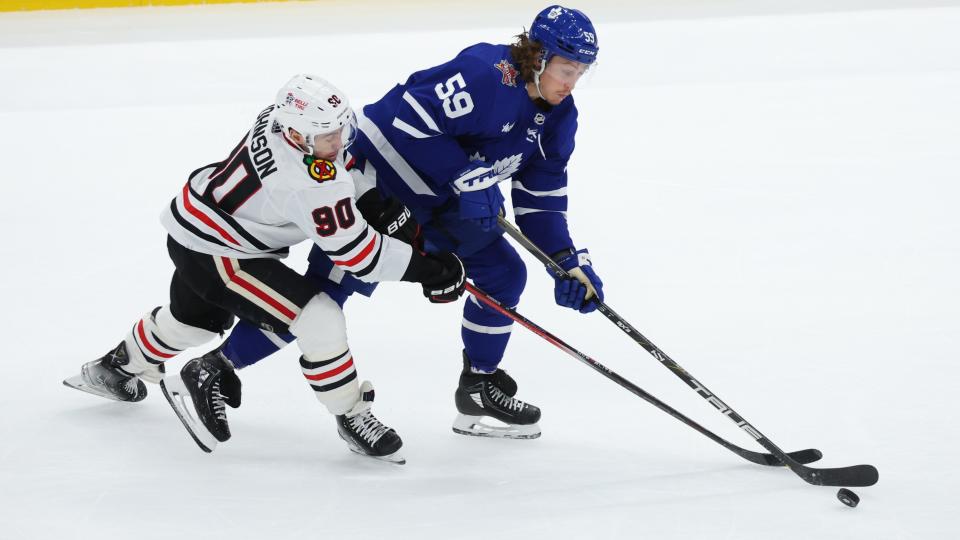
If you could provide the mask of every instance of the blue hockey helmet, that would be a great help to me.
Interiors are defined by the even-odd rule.
[[[529,33],[530,39],[539,42],[547,53],[546,61],[553,54],[587,65],[591,64],[596,60],[599,48],[594,27],[589,18],[582,11],[563,7],[556,4],[541,11],[534,20]]]

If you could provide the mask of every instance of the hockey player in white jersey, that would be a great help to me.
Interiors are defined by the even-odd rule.
[[[280,90],[274,103],[258,114],[253,126],[224,160],[195,170],[160,218],[168,233],[168,252],[176,267],[170,287],[170,303],[152,310],[136,322],[120,344],[102,358],[83,365],[81,374],[63,382],[69,386],[114,400],[141,401],[146,395],[145,381],[162,384],[164,394],[196,442],[207,452],[231,436],[224,407],[240,405],[240,382],[227,358],[216,350],[187,363],[180,372],[164,377],[164,363],[186,348],[204,345],[231,326],[235,315],[269,332],[292,332],[300,348],[303,373],[319,401],[337,418],[338,431],[354,452],[402,463],[397,453],[403,443],[394,430],[382,424],[370,411],[374,393],[369,382],[360,384],[347,342],[344,316],[339,306],[312,281],[279,262],[291,246],[309,238],[332,262],[335,270],[369,282],[402,280],[421,283],[426,297],[433,303],[455,301],[463,292],[465,280],[462,262],[453,254],[425,255],[405,243],[375,230],[356,208],[357,186],[343,157],[356,132],[356,118],[345,95],[320,77],[298,74]]]

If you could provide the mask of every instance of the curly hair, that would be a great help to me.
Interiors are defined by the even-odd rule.
[[[541,68],[542,46],[538,41],[531,40],[527,32],[516,35],[516,41],[510,45],[510,54],[512,58],[517,65],[520,77],[525,81],[533,81],[534,75]]]

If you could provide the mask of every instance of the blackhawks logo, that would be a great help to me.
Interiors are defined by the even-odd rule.
[[[337,174],[337,170],[334,164],[327,160],[315,158],[312,156],[305,156],[304,159],[309,175],[318,182],[322,182],[335,179]]]

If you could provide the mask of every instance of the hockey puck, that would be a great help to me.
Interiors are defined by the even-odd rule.
[[[857,506],[860,500],[856,494],[850,490],[845,488],[840,488],[837,493],[837,498],[844,504],[849,507],[853,508]]]

